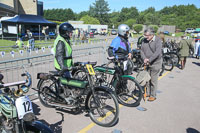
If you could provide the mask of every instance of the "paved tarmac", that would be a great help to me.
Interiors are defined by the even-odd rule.
[[[147,102],[141,101],[140,107],[146,108],[146,111],[141,111],[136,108],[132,108],[128,107],[120,106],[120,110],[119,121],[115,126],[107,128],[96,125],[87,117],[85,113],[80,114],[76,115],[70,113],[66,111],[60,111],[53,108],[47,108],[41,105],[41,103],[37,100],[34,101],[34,108],[38,118],[49,125],[55,133],[75,133],[79,132],[81,133],[85,132],[90,133],[199,133],[200,129],[200,89],[198,80],[200,79],[200,60],[192,58],[188,58],[185,70],[181,70],[176,68],[171,72],[165,72],[162,77],[159,78],[159,89],[157,95],[157,100],[153,102]]]
[[[200,89],[198,79],[200,79],[200,60],[192,58],[187,59],[186,69],[182,70],[176,68],[171,72],[166,72],[159,80],[159,88],[157,96],[157,100],[153,102],[148,102],[141,101],[140,107],[146,108],[146,111],[141,111],[136,108],[132,108],[121,106],[120,109],[119,121],[115,126],[107,128],[95,125],[85,113],[75,115],[66,111],[62,111],[51,108],[47,108],[42,105],[38,100],[33,100],[34,110],[35,114],[37,115],[38,119],[44,122],[49,125],[52,130],[56,133],[76,133],[78,132],[97,133],[137,133],[199,133],[200,131]],[[51,65],[43,65],[44,69],[49,69]],[[90,59],[97,60],[102,58],[94,56]],[[86,47],[83,45],[79,46],[73,47],[81,48]],[[45,54],[49,51],[46,49],[45,53],[41,52],[40,55]],[[33,52],[32,56],[37,53]],[[22,55],[18,55],[19,59]],[[81,56],[81,60],[85,59]],[[96,45],[101,47],[101,44]],[[82,53],[80,51],[78,54]],[[42,71],[43,69],[39,67]]]

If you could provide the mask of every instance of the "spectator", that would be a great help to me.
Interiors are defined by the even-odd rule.
[[[19,49],[20,48],[24,47],[24,44],[21,38],[17,38],[19,39],[16,41],[16,47],[17,45]]]
[[[142,42],[141,49],[141,56],[144,61],[144,64],[149,66],[147,70],[150,76],[151,76],[151,80],[150,81],[147,85],[147,96],[149,97],[148,101],[152,101],[156,100],[156,93],[158,86],[158,79],[161,67],[162,67],[162,42],[160,38],[161,37],[155,36],[155,32],[153,28],[152,27],[148,27],[144,32],[144,41]]]
[[[50,40],[49,35],[49,27],[47,26],[45,30],[45,41]]]
[[[126,59],[128,56],[127,69],[125,72],[125,74],[131,74],[132,72],[133,67],[130,58],[131,60],[132,55],[131,52],[131,48],[130,44],[128,40],[129,32],[130,29],[128,25],[124,24],[120,24],[118,27],[118,36],[115,38],[113,40],[111,44],[108,49],[108,54],[110,57],[114,57],[118,59]]]
[[[198,58],[199,60],[199,56],[200,52],[198,55],[198,49],[200,45],[200,32],[199,34],[198,32],[197,37],[195,40],[195,48],[194,53],[197,59]]]
[[[28,48],[32,50],[34,50],[34,39],[31,31],[29,30],[27,30],[26,38],[27,36],[28,38],[28,43],[27,48]]]
[[[64,77],[68,78],[71,77],[71,74],[69,70],[72,66],[73,65],[72,56],[72,49],[70,41],[70,39],[72,36],[72,35],[74,28],[70,23],[62,23],[59,27],[59,33],[54,43],[54,50],[55,56],[54,61],[54,65],[56,69],[56,70],[60,71],[62,70],[66,70],[64,74]]]
[[[144,39],[144,36],[143,35],[139,37],[137,43],[137,49],[141,49],[141,46]]]
[[[179,50],[181,65],[181,66],[182,71],[185,67],[186,61],[186,59],[189,55],[189,50],[191,46],[192,48],[192,43],[191,42],[187,40],[185,35],[184,34],[181,38],[183,39],[180,41],[179,49],[181,50]]]

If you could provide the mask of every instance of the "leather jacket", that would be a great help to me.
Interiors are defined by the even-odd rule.
[[[57,61],[61,68],[62,69],[63,69],[67,66],[64,66],[65,52],[65,50],[67,50],[65,47],[65,45],[63,41],[59,41],[57,45],[56,46],[56,52],[55,57]],[[70,44],[70,43],[67,39],[66,41]]]

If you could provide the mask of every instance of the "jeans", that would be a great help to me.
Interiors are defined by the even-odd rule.
[[[29,42],[29,47],[33,52],[35,45],[34,39],[30,39],[28,40]]]
[[[70,72],[69,71],[65,71],[67,72],[64,72],[63,77],[66,78],[71,78],[72,77]]]

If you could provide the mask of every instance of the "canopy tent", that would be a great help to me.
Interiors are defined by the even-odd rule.
[[[27,25],[32,26],[30,25],[34,26],[38,26],[39,28],[39,37],[40,39],[40,34],[41,26],[53,26],[54,28],[54,25],[56,30],[56,26],[57,24],[53,22],[47,20],[42,17],[43,16],[31,15],[22,14],[20,15],[19,15],[11,19],[3,20],[1,21],[2,25],[2,27],[8,25],[6,26],[11,25],[15,25],[17,28],[16,33],[17,31],[16,35],[17,33],[17,39],[18,37],[18,33],[20,32],[19,29],[19,25]],[[3,37],[3,34],[2,35]]]
[[[28,15],[22,14],[23,15],[19,15],[14,18],[6,20],[1,21],[3,25],[4,24],[6,23],[7,24],[28,24],[41,25],[45,25],[47,26],[50,25],[48,26],[53,25],[57,25],[56,23],[52,22],[49,21],[45,19],[41,16],[32,15]]]

